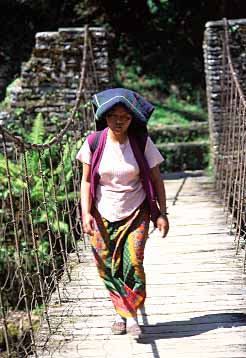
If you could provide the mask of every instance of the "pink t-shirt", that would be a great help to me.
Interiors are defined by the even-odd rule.
[[[146,195],[141,182],[139,168],[129,142],[128,138],[124,144],[115,143],[107,136],[105,147],[99,167],[100,180],[97,188],[95,205],[102,216],[111,222],[122,220],[132,214],[137,207],[142,203],[146,196]],[[149,137],[148,136],[145,149],[145,156],[150,168],[152,168],[161,163],[164,159]],[[77,159],[84,163],[91,164],[91,160],[92,154],[89,147],[88,141],[86,140],[76,156]]]

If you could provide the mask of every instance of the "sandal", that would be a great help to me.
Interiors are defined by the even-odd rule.
[[[129,327],[127,327],[127,333],[133,337],[134,339],[138,339],[141,338],[141,337],[143,333],[140,326],[137,323]]]
[[[124,322],[114,322],[114,323],[111,328],[113,334],[116,335],[121,335],[126,333],[126,323]]]

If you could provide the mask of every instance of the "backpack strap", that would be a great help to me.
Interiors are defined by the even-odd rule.
[[[89,135],[87,139],[88,139],[88,143],[92,154],[92,156],[97,148],[102,132],[103,131],[96,131]]]

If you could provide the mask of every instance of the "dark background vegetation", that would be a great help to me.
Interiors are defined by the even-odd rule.
[[[106,26],[110,35],[111,53],[115,65],[113,75],[116,85],[125,85],[129,86],[138,80],[142,87],[151,90],[157,98],[172,94],[190,99],[204,98],[205,88],[203,69],[203,60],[202,45],[205,22],[224,18],[241,18],[246,16],[246,0],[205,0],[201,1],[193,0],[85,0],[1,0],[0,5],[0,99],[4,96],[6,85],[19,75],[21,62],[28,60],[35,42],[35,33],[42,31],[55,31],[60,27],[80,27],[86,24],[98,26]]]

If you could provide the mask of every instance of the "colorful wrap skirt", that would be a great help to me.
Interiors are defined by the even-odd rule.
[[[91,238],[92,249],[99,274],[109,292],[110,297],[117,313],[124,317],[135,317],[137,314],[137,309],[143,305],[146,296],[145,275],[143,264],[145,244],[148,236],[149,223],[150,219],[150,213],[147,202],[145,201],[128,218],[115,222],[111,222],[101,217],[97,210],[94,210],[94,234]]]

